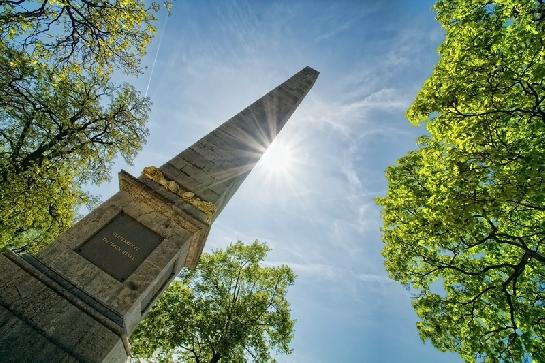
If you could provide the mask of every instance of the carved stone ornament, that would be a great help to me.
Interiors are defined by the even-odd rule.
[[[143,169],[143,175],[147,178],[161,185],[171,192],[181,197],[183,201],[192,205],[196,208],[204,213],[210,218],[216,213],[216,206],[212,203],[207,201],[203,201],[192,192],[183,189],[176,181],[167,179],[159,168],[152,166],[148,166]]]

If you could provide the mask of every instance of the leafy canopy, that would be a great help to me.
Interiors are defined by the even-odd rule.
[[[383,233],[386,267],[393,278],[412,287],[416,293],[412,304],[421,320],[417,325],[423,340],[429,339],[439,350],[459,352],[466,361],[519,362],[530,357],[536,361],[545,361],[545,32],[545,5],[543,1],[511,0],[486,1],[480,0],[444,0],[434,4],[438,19],[445,30],[445,39],[439,49],[440,59],[432,75],[425,83],[407,114],[412,123],[425,125],[430,135],[419,139],[418,149],[410,152],[387,170],[388,189],[386,196],[377,200],[383,208]]]
[[[107,178],[109,166],[116,155],[122,155],[129,163],[145,141],[147,133],[145,126],[151,103],[128,84],[116,84],[111,81],[112,73],[116,71],[132,74],[140,73],[140,61],[155,31],[153,26],[159,7],[158,3],[133,0],[105,1],[68,0],[58,1],[0,1],[0,204],[2,211],[0,222],[0,248],[25,246],[35,249],[54,238],[73,222],[75,208],[90,199],[78,186],[85,182],[99,183]]]
[[[2,0],[0,4],[0,38],[6,47],[15,51],[28,54],[38,62],[48,61],[51,65],[63,67],[76,64],[83,66],[92,65],[95,69],[109,73],[116,68],[128,72],[138,72],[141,57],[145,55],[147,47],[155,31],[154,24],[160,5],[156,1],[148,2],[137,0],[53,0],[39,1],[31,0]],[[165,3],[169,9],[171,4]]]
[[[201,362],[242,362],[251,361],[258,362],[275,362],[270,352],[274,350],[287,354],[291,352],[289,345],[293,335],[293,321],[290,317],[289,303],[286,299],[287,287],[293,284],[295,276],[288,266],[264,267],[262,263],[270,249],[264,244],[257,241],[248,245],[238,242],[229,246],[226,250],[217,250],[209,254],[203,254],[196,269],[185,273],[180,280],[175,281],[160,297],[131,337],[132,350],[136,357],[145,358],[153,357],[158,360],[166,361]]]

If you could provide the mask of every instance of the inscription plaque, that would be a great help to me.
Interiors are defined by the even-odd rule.
[[[136,269],[153,250],[158,246],[162,239],[162,237],[123,212],[117,215],[106,225],[94,235],[81,245],[76,252],[107,273],[122,282],[133,273]]]

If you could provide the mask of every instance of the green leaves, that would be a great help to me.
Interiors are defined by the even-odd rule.
[[[415,292],[414,307],[421,320],[417,326],[423,339],[429,339],[441,350],[458,351],[466,361],[520,361],[529,356],[538,361],[544,360],[545,342],[545,257],[544,249],[545,202],[545,85],[543,77],[545,47],[542,16],[545,6],[542,2],[505,0],[499,1],[456,0],[436,2],[437,18],[445,29],[446,37],[439,50],[441,58],[432,75],[426,82],[406,114],[413,124],[424,123],[430,135],[420,139],[418,148],[387,169],[388,191],[378,202],[383,208],[383,233],[386,267],[393,278],[412,287]]]
[[[222,362],[275,362],[270,352],[275,351],[287,354],[291,352],[289,345],[293,335],[293,321],[290,316],[289,304],[286,299],[287,287],[293,284],[295,277],[292,271],[287,266],[265,267],[261,265],[269,250],[265,244],[257,242],[246,246],[240,242],[230,245],[225,251],[217,250],[209,254],[203,254],[195,271],[187,271],[164,292],[131,337],[131,344],[135,355],[142,358],[153,357],[158,360],[170,361],[176,358],[190,362],[213,362],[220,358]]]
[[[90,197],[81,192],[79,185],[86,182],[99,183],[108,178],[111,161],[119,154],[130,162],[137,151],[141,149],[147,135],[146,123],[150,107],[150,101],[129,85],[112,83],[111,76],[114,71],[135,74],[140,73],[140,61],[155,31],[153,25],[160,7],[155,3],[151,4],[136,0],[96,1],[65,0],[61,1],[3,1],[0,6],[0,200],[5,218],[0,219],[0,250],[9,247],[19,247],[36,239],[29,248],[35,248],[51,240],[71,223],[76,209]]]
[[[0,8],[0,37],[7,47],[19,51],[27,52],[37,59],[59,67],[64,67],[77,63],[85,67],[89,66],[103,72],[109,73],[116,68],[129,73],[139,73],[140,58],[145,54],[147,47],[155,32],[154,25],[160,6],[154,2],[147,4],[140,0],[92,1],[65,1],[11,1],[3,2]],[[170,1],[165,4],[170,8]]]

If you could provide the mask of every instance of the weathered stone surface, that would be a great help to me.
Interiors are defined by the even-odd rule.
[[[26,332],[37,338],[40,334],[45,339],[36,338],[47,354],[51,353],[55,357],[59,357],[62,351],[66,353],[67,359],[71,357],[80,361],[92,362],[97,361],[104,362],[109,356],[116,361],[121,361],[127,358],[121,338],[118,334],[89,314],[85,313],[77,306],[69,301],[49,285],[40,280],[34,275],[4,256],[0,256],[0,304],[5,310],[2,315],[2,323],[10,332],[0,336],[0,349],[6,349],[8,342],[15,342],[14,335],[20,335]],[[33,356],[25,353],[20,361],[33,361],[43,358],[40,354]],[[44,361],[55,361],[54,359],[46,360],[44,355]],[[28,348],[28,354],[34,349]],[[8,318],[7,323],[3,319]]]
[[[33,362],[52,362],[67,363],[78,362],[77,358],[57,345],[49,338],[38,330],[27,324],[1,305],[0,306],[0,358],[2,362],[21,362],[21,357],[33,357]]]

